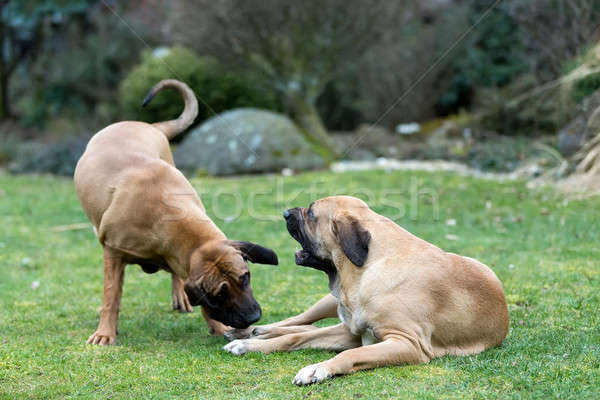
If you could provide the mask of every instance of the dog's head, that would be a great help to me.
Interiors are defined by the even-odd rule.
[[[206,243],[193,253],[190,263],[190,274],[185,284],[185,290],[191,305],[201,305],[205,309],[209,317],[230,326],[237,328],[245,328],[261,318],[261,308],[253,296],[250,284],[250,273],[248,265],[248,261],[255,263],[274,265],[278,264],[277,256],[274,251],[253,243],[241,241],[220,240]]]
[[[360,222],[363,215],[368,210],[368,206],[362,200],[347,196],[334,196],[322,199],[310,204],[308,208],[292,208],[284,212],[288,230],[292,237],[298,241],[303,248],[295,253],[296,264],[315,268],[324,271],[329,274],[335,272],[334,260],[332,254],[339,249],[355,266],[362,267],[367,259],[371,235]]]

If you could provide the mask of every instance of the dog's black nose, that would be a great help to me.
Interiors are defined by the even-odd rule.
[[[248,326],[251,325],[256,322],[259,321],[262,315],[262,312],[259,306],[258,309],[253,312],[247,319]]]
[[[283,217],[286,219],[289,218],[290,214],[290,211],[289,210],[285,210],[283,213]]]

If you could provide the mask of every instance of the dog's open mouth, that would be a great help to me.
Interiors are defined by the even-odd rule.
[[[304,266],[314,268],[330,274],[335,271],[335,267],[332,261],[316,256],[312,250],[313,247],[309,238],[303,228],[302,216],[296,210],[296,214],[288,215],[286,218],[286,224],[289,234],[303,247],[295,252],[295,263],[300,266]]]
[[[295,252],[295,263],[300,266],[305,266],[314,268],[328,273],[335,270],[335,267],[331,261],[319,257],[315,255],[309,251],[303,248]]]
[[[303,249],[295,251],[295,263],[298,265],[305,265],[309,260],[312,256],[309,252]]]
[[[313,268],[322,271],[326,273],[329,279],[329,284],[330,290],[333,290],[337,276],[337,271],[335,266],[333,262],[329,260],[318,257],[303,248],[295,252],[295,263],[300,266],[304,266]]]

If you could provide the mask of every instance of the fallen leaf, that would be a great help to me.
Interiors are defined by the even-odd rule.
[[[76,223],[65,225],[55,226],[50,228],[50,231],[55,232],[61,232],[75,230],[86,229],[92,227],[91,223],[87,223],[83,222],[85,223]]]

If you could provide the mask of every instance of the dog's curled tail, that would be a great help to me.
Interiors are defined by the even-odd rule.
[[[152,125],[162,131],[168,139],[171,139],[191,125],[195,119],[198,113],[198,103],[194,93],[187,84],[174,79],[166,79],[159,82],[148,92],[142,104],[142,107],[146,106],[161,89],[166,88],[176,88],[183,97],[185,105],[182,113],[177,119],[153,123]]]

